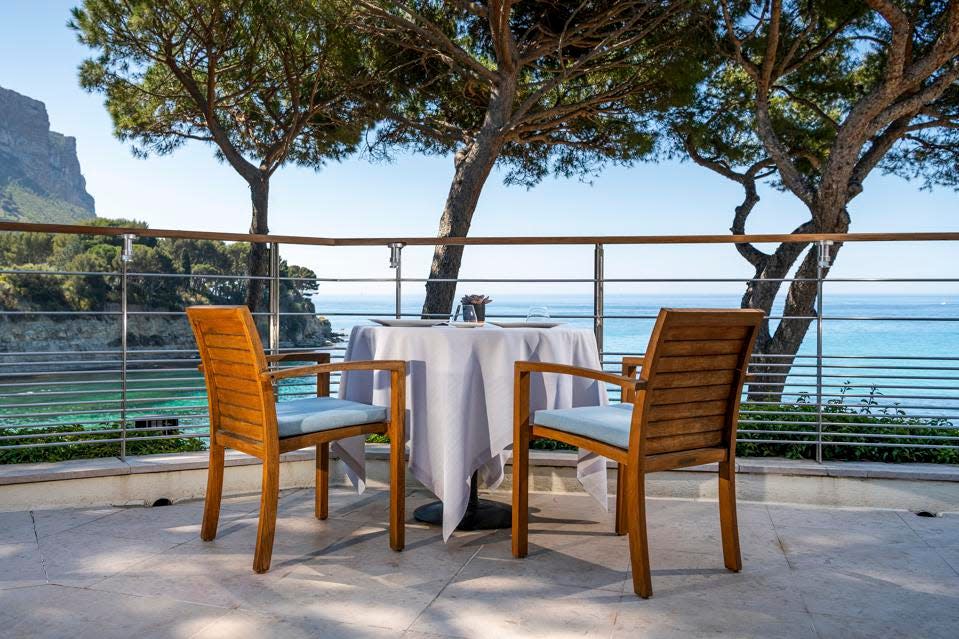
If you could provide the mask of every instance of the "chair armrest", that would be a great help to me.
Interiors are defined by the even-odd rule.
[[[635,379],[638,368],[641,368],[644,364],[644,357],[628,357],[623,357],[622,364],[622,376],[632,379]],[[623,389],[622,400],[625,403],[633,402],[635,398],[635,390],[631,389]]]
[[[266,359],[267,363],[271,364],[290,361],[311,361],[320,364],[325,364],[330,362],[330,354],[326,352],[306,351],[285,353],[273,355],[266,355]]]
[[[627,391],[635,391],[645,387],[645,381],[638,380],[598,370],[559,364],[527,361],[517,361],[514,366],[516,374],[527,372],[549,373],[566,374],[590,379],[616,385]]]
[[[644,357],[623,357],[622,362],[622,375],[625,377],[635,377],[636,371],[644,365]]]
[[[374,371],[378,370],[405,375],[406,371],[406,362],[398,360],[374,360],[370,361],[355,361],[321,364],[287,368],[279,370],[261,372],[261,379],[267,379],[271,381],[276,381],[281,379],[319,374],[326,374],[337,371],[366,370]]]

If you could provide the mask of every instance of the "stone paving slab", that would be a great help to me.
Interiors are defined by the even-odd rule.
[[[312,517],[313,491],[297,490],[282,493],[272,569],[262,576],[251,572],[258,504],[256,495],[225,500],[216,541],[199,541],[200,501],[162,507],[77,509],[0,513],[0,637],[180,638],[197,639],[260,637],[386,638],[559,637],[955,637],[959,622],[959,516],[921,517],[910,512],[739,504],[744,571],[734,575],[723,568],[716,502],[666,499],[647,500],[654,597],[644,601],[633,595],[626,538],[612,534],[613,515],[584,495],[531,494],[530,556],[520,561],[511,557],[509,531],[458,532],[444,545],[438,529],[408,520],[406,551],[397,554],[388,549],[388,493],[368,490],[363,496],[339,488],[331,492],[331,518],[321,522]],[[408,494],[409,511],[433,498],[423,490]],[[509,494],[493,493],[490,497],[507,502]]]

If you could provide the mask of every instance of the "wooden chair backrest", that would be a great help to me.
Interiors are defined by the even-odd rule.
[[[195,306],[187,308],[187,314],[197,342],[203,368],[209,402],[211,442],[222,435],[244,442],[256,449],[263,449],[264,442],[277,440],[275,409],[271,382],[260,379],[260,374],[268,369],[261,340],[251,313],[246,306]]]
[[[740,399],[747,369],[763,314],[757,310],[661,309],[650,340],[639,377],[647,382],[645,392],[637,394],[635,410],[640,411],[640,436],[645,442],[645,455],[681,452],[706,448],[730,448],[730,455],[734,454],[735,435]]]

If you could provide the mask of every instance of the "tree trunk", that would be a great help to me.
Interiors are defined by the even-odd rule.
[[[819,254],[818,246],[807,251],[788,289],[782,316],[802,319],[781,319],[774,333],[770,334],[768,320],[763,323],[757,340],[755,352],[762,364],[752,366],[747,401],[781,402],[784,384],[799,349],[816,315],[817,282]],[[757,268],[756,280],[749,284],[741,304],[743,308],[758,308],[769,314],[785,278],[808,244],[782,244],[769,258],[769,263],[763,268]],[[819,232],[846,233],[849,227],[849,215],[843,210],[832,226],[825,228],[815,225]],[[833,260],[841,247],[841,243],[832,246]],[[795,232],[812,232],[804,225]],[[824,269],[822,276],[827,277],[829,269]],[[824,216],[815,216],[821,220]]]
[[[252,277],[248,282],[245,302],[252,313],[263,307],[265,284],[265,280],[256,278],[269,276],[269,253],[266,244],[260,243],[251,243],[248,262],[248,275]],[[250,181],[250,186],[252,205],[252,217],[250,229],[250,234],[265,234],[269,233],[268,220],[269,176],[261,173],[256,180]]]
[[[455,174],[439,225],[438,238],[466,237],[483,187],[495,162],[499,149],[497,144],[478,140],[457,154]],[[458,276],[464,249],[463,245],[437,245],[434,252],[429,279],[426,285],[426,296],[422,312],[424,318],[449,315],[452,310],[457,282],[436,280],[455,280]]]
[[[467,236],[476,207],[484,185],[505,143],[503,130],[508,121],[515,95],[515,78],[508,77],[502,79],[492,93],[482,126],[474,139],[457,152],[455,159],[455,171],[439,226],[438,237],[443,238]],[[426,284],[426,295],[422,311],[422,317],[448,316],[452,311],[456,287],[456,281],[437,281],[458,279],[464,246],[437,245],[434,252],[429,279]]]

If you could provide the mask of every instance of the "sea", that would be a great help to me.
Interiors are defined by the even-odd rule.
[[[822,317],[823,399],[857,406],[871,403],[875,410],[886,410],[910,415],[959,419],[959,295],[833,295],[824,300]],[[67,367],[58,365],[53,357],[49,375],[11,375],[8,367],[0,380],[0,428],[64,424],[100,425],[120,418],[120,383],[115,364],[85,368],[84,374],[57,373]],[[645,349],[655,318],[661,307],[738,308],[740,296],[732,293],[703,295],[619,294],[605,296],[603,365],[615,371],[623,354],[641,354]],[[180,363],[176,369],[160,364],[138,367],[128,374],[126,419],[137,423],[176,417],[181,426],[206,420],[202,381],[192,362]],[[593,301],[590,295],[527,294],[499,295],[487,308],[487,320],[524,321],[531,307],[545,307],[551,319],[575,327],[592,330]],[[395,309],[392,295],[344,296],[318,294],[314,300],[318,314],[327,317],[342,340],[333,348],[342,350],[353,326],[369,323],[371,317],[393,317]],[[812,322],[784,389],[783,401],[804,401],[817,393],[815,357],[819,347],[817,324]],[[408,291],[401,313],[415,318],[420,312],[423,297]],[[285,386],[283,393],[292,396],[310,391],[306,386]],[[6,352],[0,359],[10,363],[16,357]],[[774,318],[782,315],[781,305],[773,310]]]

